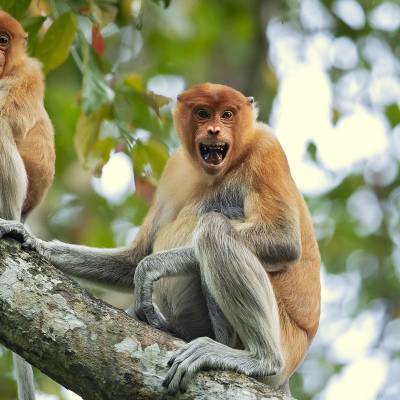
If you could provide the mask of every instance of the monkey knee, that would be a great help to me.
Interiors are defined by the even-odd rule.
[[[200,216],[197,227],[205,230],[210,229],[217,228],[217,229],[222,226],[226,225],[226,216],[225,218],[222,214],[215,212],[209,212]]]
[[[237,234],[227,218],[223,215],[219,213],[215,212],[211,212],[204,214],[200,217],[197,225],[194,231],[194,237],[195,243],[198,243],[204,241],[207,243],[211,242],[216,243],[222,241],[224,236],[234,236]]]

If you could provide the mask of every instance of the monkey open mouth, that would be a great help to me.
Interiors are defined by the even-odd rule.
[[[227,153],[229,147],[227,143],[218,143],[208,144],[200,143],[199,148],[202,159],[208,164],[217,165],[223,162]]]

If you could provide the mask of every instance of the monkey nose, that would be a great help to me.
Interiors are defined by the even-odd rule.
[[[220,133],[220,128],[217,126],[214,127],[210,126],[209,126],[207,130],[208,134],[212,136],[217,135]]]

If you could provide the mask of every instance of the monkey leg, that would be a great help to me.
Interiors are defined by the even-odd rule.
[[[281,375],[283,368],[283,360],[280,341],[280,329],[278,309],[272,286],[267,274],[257,258],[240,240],[239,236],[226,218],[216,213],[210,213],[201,217],[194,233],[194,244],[196,257],[199,261],[202,281],[241,341],[244,349],[234,349],[206,337],[197,338],[178,351],[170,360],[170,369],[164,381],[170,393],[176,393],[179,389],[185,390],[193,375],[202,368],[230,369],[252,376],[276,386],[280,385],[285,380]]]

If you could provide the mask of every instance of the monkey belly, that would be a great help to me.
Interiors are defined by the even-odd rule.
[[[198,337],[205,336],[213,337],[213,333],[206,303],[201,286],[200,277],[194,276],[180,276],[178,277],[169,277],[163,278],[154,284],[154,289],[153,294],[155,302],[166,319],[170,330],[177,336],[188,341]]]
[[[187,246],[191,244],[193,232],[197,224],[198,216],[193,214],[189,214],[191,215],[179,216],[174,220],[166,224],[160,228],[154,241],[153,246],[153,252],[155,253],[161,251],[179,247]]]

